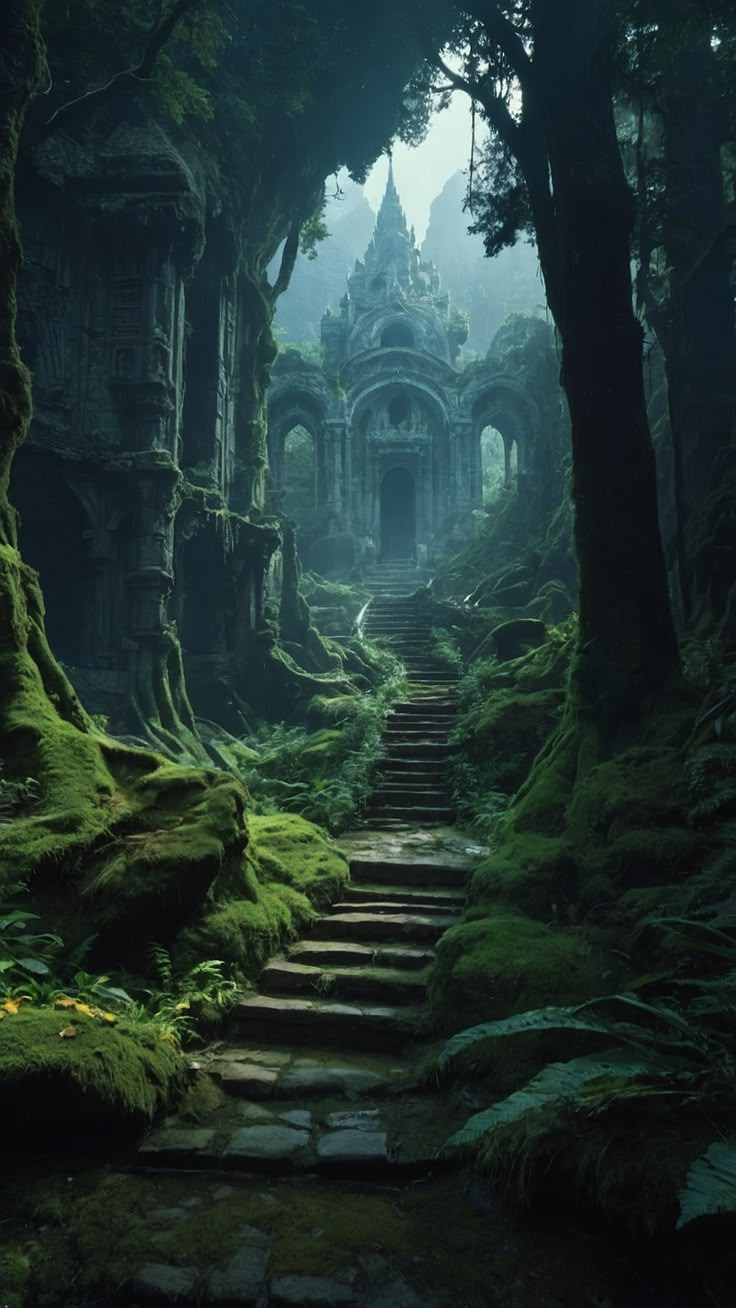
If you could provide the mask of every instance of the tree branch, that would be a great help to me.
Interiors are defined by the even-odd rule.
[[[107,83],[63,104],[57,109],[39,131],[39,139],[43,140],[83,108],[88,109],[105,99],[132,86],[150,79],[161,51],[173,34],[178,24],[189,12],[208,0],[177,0],[169,14],[155,25],[149,36],[139,63],[133,67],[116,73]]]
[[[440,55],[434,55],[435,61],[456,89],[465,91],[470,97],[480,103],[491,124],[505,142],[516,154],[521,147],[521,129],[512,116],[504,100],[500,97],[491,93],[482,82],[470,80],[454,72],[445,62]]]
[[[295,220],[290,227],[282,254],[281,262],[277,278],[272,287],[270,292],[273,303],[287,290],[294,270],[299,250],[299,244],[301,232],[301,223]]]
[[[481,23],[485,31],[509,62],[523,90],[534,80],[534,70],[532,62],[517,31],[501,12],[494,0],[462,0],[462,6],[467,13]]]

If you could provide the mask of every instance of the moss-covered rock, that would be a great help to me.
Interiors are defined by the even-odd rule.
[[[180,966],[187,967],[203,958],[216,957],[230,965],[242,980],[254,980],[270,956],[292,938],[337,897],[348,878],[348,862],[320,828],[296,815],[282,814],[249,819],[250,841],[240,873],[235,878],[225,874],[213,889],[212,898],[197,920],[179,935],[175,956]]]
[[[179,1084],[185,1064],[175,1044],[151,1023],[122,1020],[112,1023],[77,1011],[23,1006],[16,1014],[0,1020],[0,1108],[6,1121],[23,1119],[24,1131],[18,1145],[27,1149],[28,1140],[49,1139],[59,1127],[82,1122],[89,1128],[115,1122],[140,1125],[162,1108]]]
[[[578,931],[554,929],[522,915],[497,912],[462,923],[446,932],[440,940],[431,979],[430,994],[433,1016],[442,1029],[451,1030],[519,1012],[549,1005],[582,1002],[598,992],[601,984],[601,963],[584,937]]]

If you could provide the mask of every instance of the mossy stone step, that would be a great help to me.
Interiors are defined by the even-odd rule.
[[[461,908],[465,905],[466,895],[464,890],[439,885],[428,887],[418,884],[399,885],[383,884],[379,881],[373,882],[365,881],[360,884],[349,885],[343,898],[352,903],[365,903],[373,899],[380,899],[390,903],[424,904],[434,908],[446,906],[453,908]]]
[[[450,805],[450,797],[445,787],[440,784],[433,787],[425,784],[411,784],[412,779],[410,773],[404,782],[398,781],[383,785],[374,792],[372,799],[373,805],[392,804],[401,804],[409,806],[419,806]]]
[[[328,1000],[276,997],[259,994],[240,1000],[233,1008],[232,1015],[239,1032],[262,1040],[298,1044],[334,1044],[347,1048],[382,1050],[399,1050],[418,1033],[420,1012],[408,1006],[390,1006],[346,1004]]]
[[[455,818],[454,810],[449,807],[433,807],[405,806],[386,804],[375,804],[368,807],[368,816],[393,819],[398,819],[418,825],[443,825],[451,823]]]
[[[320,919],[312,928],[311,934],[314,939],[333,939],[338,935],[348,940],[373,941],[393,940],[402,943],[406,941],[433,942],[449,927],[456,924],[451,915],[422,915],[415,913],[373,913],[362,911],[358,912],[345,912]]]
[[[437,741],[422,739],[409,741],[389,741],[386,747],[386,757],[391,758],[446,758],[454,749],[445,740]]]
[[[362,912],[378,913],[382,915],[391,914],[408,914],[431,915],[439,909],[449,913],[460,910],[458,905],[451,906],[434,904],[418,896],[402,900],[387,898],[362,901],[358,904],[354,901],[344,901],[335,903],[330,911],[335,916],[358,909]]]
[[[288,958],[293,961],[324,967],[355,967],[372,965],[392,969],[420,970],[428,966],[435,958],[433,949],[385,944],[363,944],[355,942],[301,940],[288,949]]]
[[[345,999],[367,999],[390,1005],[421,1004],[426,996],[427,972],[397,971],[369,966],[331,970],[287,960],[275,960],[268,964],[261,976],[260,985],[263,992],[270,995],[287,994],[321,994],[325,997]]]
[[[460,859],[440,858],[436,860],[418,857],[414,859],[385,857],[379,854],[369,856],[353,855],[350,859],[350,871],[353,884],[392,883],[402,885],[465,887],[473,865]]]

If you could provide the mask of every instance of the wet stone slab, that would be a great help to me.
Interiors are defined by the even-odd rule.
[[[143,1266],[133,1277],[128,1285],[128,1293],[131,1297],[131,1302],[150,1303],[188,1303],[194,1294],[198,1279],[197,1269],[185,1267],[175,1267],[164,1264],[149,1263]]]
[[[388,1163],[388,1146],[386,1134],[382,1131],[357,1129],[344,1129],[332,1131],[321,1136],[317,1145],[317,1155],[320,1162],[337,1166],[356,1162],[375,1164]]]
[[[293,1166],[301,1153],[307,1149],[310,1143],[309,1132],[288,1126],[275,1123],[242,1128],[233,1133],[224,1149],[223,1160],[226,1164],[241,1166],[265,1164]]]
[[[253,1239],[246,1234],[246,1242],[225,1269],[212,1272],[206,1281],[206,1303],[231,1308],[237,1305],[246,1308],[265,1308],[268,1303],[267,1273],[270,1254],[270,1241],[258,1231]]]
[[[271,1285],[271,1308],[347,1308],[356,1303],[353,1289],[344,1283],[320,1277],[291,1275],[274,1278]]]
[[[152,1165],[179,1164],[187,1162],[193,1165],[210,1163],[217,1155],[214,1145],[215,1131],[210,1129],[196,1128],[170,1128],[164,1127],[148,1136],[139,1149],[139,1158],[141,1162]]]
[[[380,1118],[378,1109],[367,1109],[360,1111],[341,1111],[329,1113],[326,1117],[324,1123],[330,1130],[347,1130],[376,1131],[381,1127]]]

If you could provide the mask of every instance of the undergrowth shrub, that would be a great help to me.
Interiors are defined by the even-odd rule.
[[[335,833],[345,830],[361,816],[372,790],[374,769],[382,753],[382,734],[391,705],[405,691],[402,667],[390,653],[373,649],[372,653],[381,664],[385,679],[376,691],[352,698],[342,697],[334,727],[311,732],[304,728],[263,724],[244,742],[259,758],[244,765],[242,775],[258,814],[295,813]]]
[[[474,1053],[493,1042],[536,1033],[557,1032],[562,1052],[572,1034],[577,1056],[545,1063],[528,1081],[505,1098],[471,1117],[448,1141],[445,1149],[469,1151],[504,1184],[516,1202],[528,1203],[552,1172],[563,1170],[567,1183],[625,1223],[656,1229],[676,1219],[679,1186],[679,1226],[708,1213],[736,1212],[736,1146],[730,1136],[736,1111],[736,1048],[732,1034],[736,1008],[736,925],[721,929],[691,919],[663,918],[656,923],[675,961],[662,974],[642,978],[630,991],[601,997],[575,1007],[548,1007],[481,1024],[456,1034],[445,1046],[437,1064],[440,1075],[468,1064]],[[653,1157],[668,1154],[665,1173],[653,1175]],[[617,1173],[613,1159],[623,1149],[626,1165]],[[630,1204],[632,1188],[643,1187],[640,1203]],[[591,1052],[577,1052],[587,1037]]]

